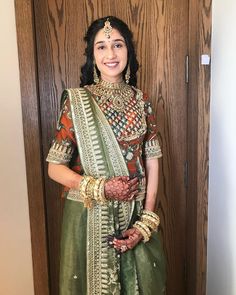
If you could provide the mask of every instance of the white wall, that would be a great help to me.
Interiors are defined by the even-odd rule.
[[[14,8],[14,0],[0,0],[0,164],[0,266],[0,294],[5,295],[34,295],[33,286],[31,248],[27,192],[23,138],[21,110],[19,75],[18,62]]]
[[[236,295],[236,134],[236,29],[236,0],[225,0],[223,1],[213,1],[213,20],[212,61],[212,83],[211,106],[210,164],[210,181],[209,204],[209,223],[208,246],[208,283],[207,285],[208,295]]]

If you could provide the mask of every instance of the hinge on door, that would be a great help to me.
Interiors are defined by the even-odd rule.
[[[188,186],[188,164],[187,160],[184,164],[184,184],[187,189]]]
[[[190,56],[186,55],[185,60],[185,83],[189,83],[189,57]]]

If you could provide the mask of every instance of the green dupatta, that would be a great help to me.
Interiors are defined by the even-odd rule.
[[[125,294],[129,295],[142,294],[162,294],[164,284],[162,254],[161,260],[157,261],[155,251],[160,255],[160,243],[158,238],[155,239],[145,245],[141,243],[133,250],[121,255],[112,248],[108,247],[106,238],[108,234],[119,233],[128,228],[140,210],[140,202],[126,202],[110,201],[104,206],[96,204],[90,209],[84,208],[78,191],[71,189],[68,194],[63,217],[61,266],[60,277],[60,295],[76,295]],[[127,167],[116,139],[111,128],[104,115],[90,94],[83,88],[66,90],[70,100],[72,117],[80,158],[85,174],[96,178],[103,176],[109,177],[123,175],[129,175]],[[147,252],[147,244],[151,246]],[[159,281],[156,287],[154,281]]]

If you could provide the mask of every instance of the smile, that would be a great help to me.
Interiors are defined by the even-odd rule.
[[[118,62],[111,62],[107,63],[104,63],[105,65],[111,68],[117,67],[116,66],[120,63]]]

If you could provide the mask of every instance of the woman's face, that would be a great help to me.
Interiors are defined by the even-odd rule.
[[[94,44],[94,54],[95,62],[101,74],[101,78],[105,81],[110,82],[118,82],[122,81],[122,73],[125,68],[127,64],[128,56],[128,52],[125,41],[121,34],[120,35],[119,30],[113,29],[109,39],[105,35],[102,28],[95,37]]]

